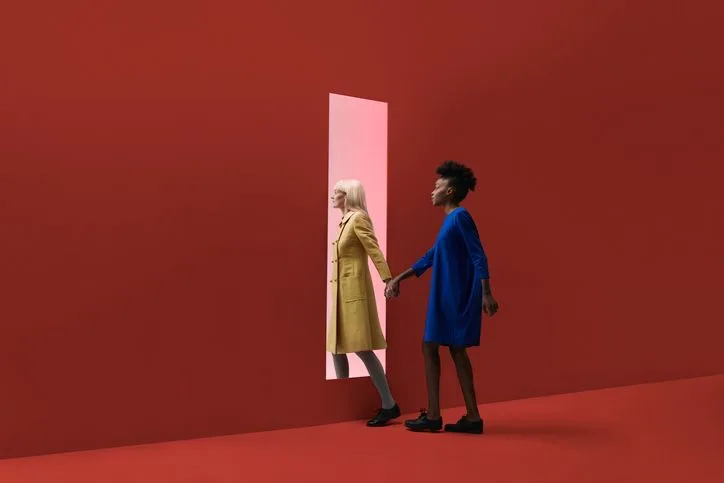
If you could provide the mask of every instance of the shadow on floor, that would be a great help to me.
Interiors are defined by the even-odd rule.
[[[494,421],[486,422],[485,429],[486,436],[498,436],[529,437],[562,440],[568,440],[572,439],[579,440],[584,439],[588,440],[609,441],[619,439],[613,428],[600,425],[587,424],[586,422],[560,421]]]

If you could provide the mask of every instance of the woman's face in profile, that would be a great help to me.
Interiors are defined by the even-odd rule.
[[[332,207],[336,209],[343,209],[345,205],[346,194],[340,191],[335,190],[331,197],[332,203]]]

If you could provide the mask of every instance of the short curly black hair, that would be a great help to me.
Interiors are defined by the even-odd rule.
[[[477,183],[477,180],[472,170],[468,167],[460,163],[450,160],[446,161],[437,168],[436,173],[443,179],[448,180],[448,185],[454,189],[453,199],[457,204],[465,199],[469,191],[474,191]]]

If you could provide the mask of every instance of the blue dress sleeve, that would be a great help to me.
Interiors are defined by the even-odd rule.
[[[419,277],[423,275],[433,264],[434,258],[434,247],[433,247],[427,251],[423,257],[422,257],[411,267],[416,276]]]
[[[469,255],[477,272],[480,279],[489,279],[489,270],[487,257],[483,248],[476,225],[471,215],[466,211],[459,214],[455,219],[456,225],[460,231]]]

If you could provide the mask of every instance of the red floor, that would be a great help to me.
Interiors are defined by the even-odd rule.
[[[310,428],[68,454],[0,461],[0,483],[60,482],[77,483],[151,482],[155,483],[286,482],[417,482],[572,482],[581,483],[604,482],[684,482],[693,483],[724,482],[724,375],[704,378],[510,402],[483,406],[483,415],[489,420],[485,436],[442,434],[417,434],[406,432],[400,425],[372,430],[357,422]],[[450,421],[460,414],[457,409],[444,414]]]

